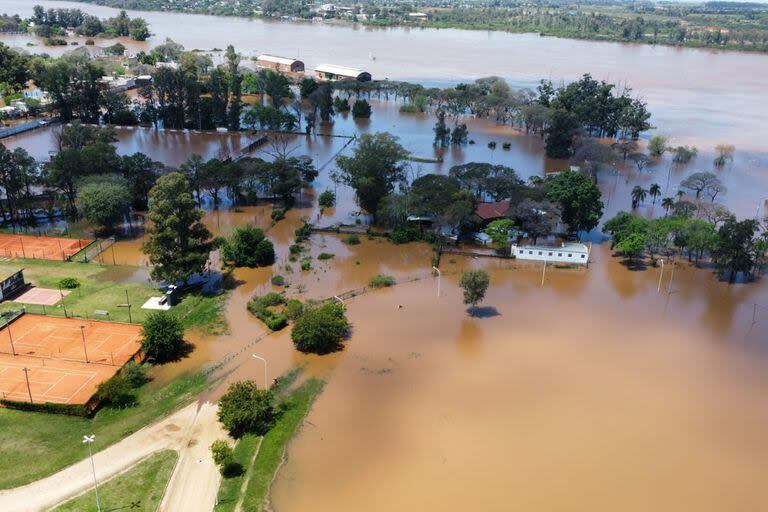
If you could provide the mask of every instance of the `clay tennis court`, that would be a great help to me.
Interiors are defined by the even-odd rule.
[[[74,404],[86,403],[95,392],[98,385],[112,376],[138,352],[140,347],[140,326],[136,325],[75,319],[67,319],[28,314],[24,314],[0,330],[0,396],[10,400],[29,401],[30,390],[33,402],[50,402]],[[23,368],[28,368],[29,386],[28,390]]]
[[[22,258],[55,260],[64,261],[90,244],[93,240],[56,237],[4,234],[0,233],[0,257],[11,258]]]

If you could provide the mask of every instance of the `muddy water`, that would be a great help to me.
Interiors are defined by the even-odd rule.
[[[336,356],[332,376],[288,452],[287,461],[272,490],[274,510],[608,510],[759,510],[768,493],[760,484],[768,453],[764,439],[768,410],[763,397],[768,378],[764,355],[754,347],[768,335],[768,315],[750,329],[753,301],[768,303],[766,287],[731,287],[703,277],[701,271],[678,268],[671,296],[656,293],[656,272],[630,273],[600,249],[589,272],[552,271],[542,288],[540,269],[507,269],[508,264],[481,263],[493,269],[490,293],[474,319],[466,313],[455,279],[445,264],[441,298],[437,299],[434,279],[355,298],[347,303],[354,332],[345,352]]]
[[[148,43],[127,45],[133,52],[157,44],[169,37],[191,49],[223,48],[230,42],[247,57],[267,53],[302,58],[310,71],[317,64],[328,62],[365,68],[377,79],[409,79],[434,84],[454,83],[491,75],[503,76],[516,85],[533,87],[540,78],[572,80],[589,71],[596,77],[631,85],[637,93],[648,101],[659,131],[710,146],[720,142],[730,142],[753,150],[765,147],[760,132],[768,115],[762,96],[768,85],[767,56],[756,54],[547,38],[531,34],[510,34],[498,32],[394,28],[385,29],[305,23],[290,23],[169,13],[131,11],[131,16],[140,15],[147,20],[154,35]],[[102,17],[115,16],[116,9],[71,2],[0,0],[0,11],[28,16],[36,2],[46,7],[76,7]],[[1,36],[0,40],[22,48],[30,40],[25,36]],[[63,49],[39,46],[26,48],[36,52],[57,52]]]

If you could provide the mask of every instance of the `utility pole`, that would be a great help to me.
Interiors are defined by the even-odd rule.
[[[100,496],[98,490],[98,484],[95,469],[95,465],[93,459],[91,444],[95,441],[95,435],[83,435],[83,443],[88,444],[89,453],[89,457],[91,462],[94,481],[94,486],[97,504],[97,508],[98,512],[101,512]]]
[[[661,259],[660,257],[659,261],[661,262],[661,267],[660,272],[657,289],[657,293],[660,292],[661,282],[662,284],[662,279],[664,268],[664,259]]]
[[[28,375],[29,368],[25,367],[24,366],[23,370],[25,374],[26,385],[27,385],[30,403],[33,403],[30,384],[29,380]]]
[[[7,326],[9,337],[10,342],[12,350],[12,355],[16,356],[18,354],[16,354],[11,331],[11,325],[9,321],[6,326]]]
[[[125,291],[127,307],[128,309],[129,323],[132,323],[131,306],[130,300],[128,294],[128,290],[126,289]]]
[[[87,353],[86,342],[84,334],[84,331],[85,325],[80,325],[81,334],[82,338],[83,346],[86,362],[87,363],[89,363],[88,355]]]

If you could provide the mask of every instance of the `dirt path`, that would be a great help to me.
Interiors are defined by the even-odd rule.
[[[221,478],[219,470],[213,461],[209,447],[216,439],[226,439],[228,435],[217,419],[217,406],[207,401],[199,408],[195,422],[189,427],[185,445],[181,451],[180,457],[159,508],[160,511],[199,511],[210,512],[214,506]]]
[[[217,493],[219,475],[213,463],[208,447],[214,439],[227,436],[222,433],[216,417],[216,406],[207,402],[201,406],[196,402],[187,406],[161,421],[146,427],[117,443],[93,455],[98,480],[103,482],[124,471],[153,453],[165,449],[174,449],[181,453],[161,506],[161,510],[211,510]],[[89,459],[85,459],[48,477],[21,487],[0,491],[0,509],[4,512],[29,512],[46,510],[68,499],[90,490],[94,483]]]

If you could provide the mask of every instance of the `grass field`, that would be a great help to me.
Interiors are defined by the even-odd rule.
[[[108,266],[81,263],[18,259],[0,264],[0,276],[9,275],[20,268],[24,268],[24,275],[26,280],[36,286],[58,290],[58,283],[63,278],[69,277],[76,278],[81,285],[54,307],[27,306],[28,312],[35,313],[63,316],[65,308],[68,316],[73,316],[93,318],[96,310],[108,311],[110,317],[96,316],[95,319],[109,319],[115,321],[129,321],[129,308],[117,306],[126,303],[126,293],[132,306],[130,318],[135,323],[140,323],[149,312],[140,308],[151,296],[157,296],[161,293],[157,288],[128,280],[137,269],[132,267]],[[182,318],[186,327],[198,327],[212,334],[219,334],[226,330],[226,324],[223,313],[226,293],[215,296],[188,295],[172,310]],[[20,304],[11,301],[0,303],[0,311],[20,308]]]
[[[182,404],[187,402],[208,386],[207,378],[200,374],[181,376],[163,388],[157,389],[151,382],[138,389],[138,406],[122,409],[103,408],[91,419],[79,417],[4,409],[0,409],[0,489],[12,488],[34,481],[51,474],[86,457],[87,453],[81,442],[83,434],[96,434],[93,452],[101,450],[176,409]]]
[[[263,512],[270,485],[279,466],[287,446],[310,409],[312,402],[322,389],[324,383],[317,379],[310,379],[298,388],[288,393],[282,402],[282,413],[274,426],[263,438],[260,447],[256,436],[244,436],[235,447],[237,461],[241,463],[246,471],[239,477],[223,480],[218,497],[218,504],[215,509],[216,512],[230,512],[235,510],[243,482],[247,474],[248,465],[257,447],[258,453],[255,462],[255,469],[248,480],[242,510],[246,512]]]
[[[99,486],[99,492],[102,510],[106,511],[129,510],[135,510],[139,512],[154,512],[159,505],[179,455],[171,449],[154,454],[131,469],[115,477]],[[54,512],[96,512],[97,508],[94,490],[55,507]]]

